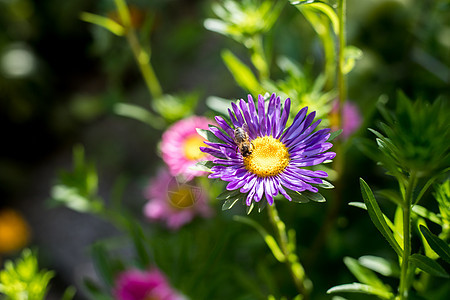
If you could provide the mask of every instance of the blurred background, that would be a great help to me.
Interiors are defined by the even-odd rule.
[[[57,271],[48,299],[57,299],[67,285],[80,286],[84,276],[96,277],[87,248],[92,242],[118,234],[112,226],[96,218],[60,207],[51,208],[48,203],[50,190],[60,170],[71,168],[73,145],[84,144],[87,157],[95,160],[100,175],[100,194],[106,198],[115,181],[121,176],[127,180],[124,202],[139,215],[144,201],[142,191],[149,177],[154,174],[161,163],[155,163],[161,132],[136,121],[112,114],[112,106],[120,100],[150,108],[150,97],[134,60],[129,46],[122,37],[115,36],[105,29],[80,21],[80,13],[89,12],[114,18],[116,14],[113,0],[80,0],[62,1],[0,0],[0,128],[2,144],[0,148],[0,209],[14,209],[26,223],[23,230],[28,244],[38,247],[42,266]],[[348,77],[349,98],[356,103],[364,117],[364,122],[357,136],[368,137],[367,127],[376,127],[377,114],[374,107],[380,96],[392,99],[399,89],[413,99],[432,101],[438,97],[449,100],[450,32],[450,1],[374,0],[348,0],[348,43],[362,50],[364,54]],[[168,93],[186,91],[198,93],[201,99],[196,114],[202,114],[208,111],[204,103],[207,97],[213,95],[228,99],[245,98],[247,93],[238,87],[221,59],[220,51],[227,47],[239,56],[246,52],[240,44],[203,28],[205,18],[214,16],[211,9],[212,0],[129,0],[134,27],[140,32],[142,45],[151,45],[151,61],[163,88]],[[393,257],[365,213],[356,208],[343,205],[336,225],[324,246],[307,267],[317,291],[324,291],[332,285],[351,281],[351,276],[341,261],[344,256],[358,257],[365,254]],[[313,74],[320,73],[321,46],[311,26],[293,6],[286,5],[270,36],[274,53],[282,53],[310,68]],[[377,166],[352,145],[347,151],[344,202],[361,201],[357,178],[364,177],[373,187],[392,184]],[[293,215],[288,206],[280,206],[280,213],[287,215],[285,222],[295,229],[305,248],[312,244],[323,220],[325,210],[322,204],[313,203],[301,206]],[[1,260],[14,256],[14,252],[0,254]],[[75,299],[87,299],[81,291]],[[278,72],[274,66],[274,78]]]

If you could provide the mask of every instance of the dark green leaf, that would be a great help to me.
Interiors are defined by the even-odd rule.
[[[429,229],[422,225],[420,225],[420,230],[423,235],[426,239],[431,248],[443,259],[447,262],[450,263],[450,248],[447,243],[432,233]]]
[[[360,177],[360,183],[362,195],[371,219],[374,224],[377,228],[382,234],[391,246],[394,249],[398,256],[402,257],[402,249],[396,241],[384,217],[383,213],[382,213],[370,188],[364,180]]]
[[[230,209],[238,202],[241,200],[243,200],[243,198],[239,197],[237,198],[235,198],[227,200],[223,203],[222,207],[222,211]]]
[[[410,256],[409,261],[414,264],[420,269],[425,272],[431,275],[447,278],[449,278],[449,276],[445,270],[435,261],[430,258],[423,255],[418,254],[414,254]]]
[[[211,131],[203,129],[197,128],[196,129],[197,133],[205,139],[209,141],[209,142],[225,144],[223,143],[226,143],[214,135]]]
[[[215,198],[218,200],[224,200],[232,198],[234,198],[240,194],[241,194],[239,190],[240,189],[235,190],[225,190]]]
[[[105,247],[101,244],[97,243],[92,246],[92,256],[94,264],[94,265],[100,276],[108,286],[113,286],[114,279],[113,278],[113,273],[111,269],[110,260],[109,256],[106,251]]]
[[[101,300],[112,300],[112,298],[107,296],[105,292],[101,290],[101,288],[94,282],[90,279],[89,278],[85,278],[83,282],[85,289],[89,292],[92,297],[92,299]]]
[[[334,185],[327,181],[323,179],[322,180],[322,184],[316,184],[316,186],[321,188],[328,189],[333,189],[334,187]]]
[[[391,293],[384,290],[380,289],[367,285],[359,283],[352,283],[350,284],[346,284],[340,285],[330,288],[327,292],[327,294],[335,293],[339,292],[360,293],[364,294],[375,295],[383,299],[393,299],[394,295]]]
[[[308,203],[310,200],[305,196],[300,193],[295,191],[287,190],[288,195],[292,198],[292,202],[299,203]]]
[[[317,202],[326,202],[326,200],[324,196],[319,193],[315,193],[308,191],[302,191],[301,194],[311,200]]]

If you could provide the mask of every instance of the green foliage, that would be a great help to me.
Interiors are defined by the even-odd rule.
[[[54,273],[51,271],[43,270],[39,270],[37,259],[35,254],[30,249],[25,249],[22,253],[22,257],[18,259],[14,262],[10,261],[5,262],[4,270],[0,270],[0,293],[3,293],[8,299],[15,300],[21,300],[25,299],[30,300],[44,300],[47,292],[49,282],[54,277]]]
[[[85,162],[84,149],[81,145],[79,145],[75,147],[74,146],[73,155],[74,164],[72,173],[64,171],[60,174],[58,183],[54,185],[51,191],[51,204],[55,205],[59,205],[63,204],[72,209],[81,212],[90,212],[94,213],[99,212],[103,209],[103,202],[97,194],[98,184],[98,177],[96,169],[93,163]]]

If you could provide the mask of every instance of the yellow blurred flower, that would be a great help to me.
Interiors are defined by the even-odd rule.
[[[0,253],[8,253],[16,251],[21,249],[26,246],[29,240],[30,236],[30,232],[28,224],[20,213],[12,209],[2,209],[0,212]]]

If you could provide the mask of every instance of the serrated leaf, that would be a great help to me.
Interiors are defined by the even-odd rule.
[[[394,295],[391,293],[384,290],[373,287],[372,286],[359,283],[352,283],[350,284],[346,284],[340,285],[330,288],[327,292],[327,294],[335,293],[340,292],[361,293],[364,294],[375,295],[383,299],[393,299]]]
[[[429,229],[422,225],[420,225],[420,230],[423,235],[426,239],[431,248],[443,259],[447,262],[450,263],[450,248],[447,243],[432,233]]]
[[[360,264],[357,260],[350,257],[344,257],[344,262],[347,267],[356,278],[357,279],[362,283],[378,288],[387,292],[391,292],[376,275],[375,273]]]
[[[409,260],[410,262],[415,264],[418,268],[427,273],[431,275],[437,276],[445,278],[449,278],[449,276],[445,270],[435,261],[430,258],[423,255],[418,254],[414,254],[410,256]]]
[[[363,256],[358,259],[359,263],[365,267],[385,276],[393,276],[398,277],[400,273],[399,267],[395,264],[386,260],[385,258],[379,257],[367,255],[368,256]]]
[[[360,177],[360,184],[362,195],[371,219],[374,224],[377,228],[382,234],[400,258],[402,255],[402,249],[396,241],[387,223],[381,210],[378,205],[374,196],[370,188],[364,180]]]

